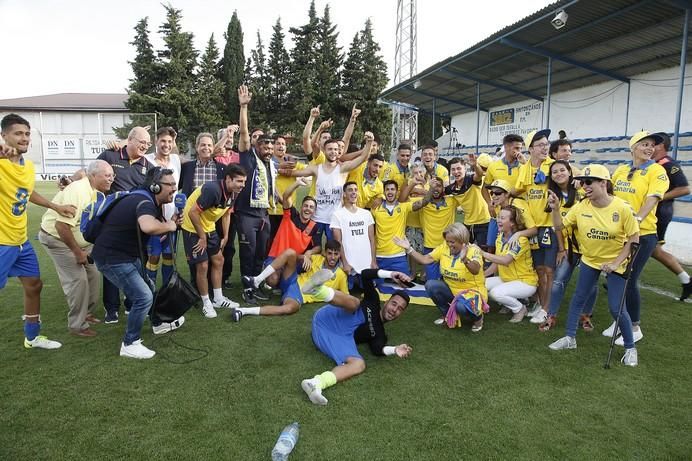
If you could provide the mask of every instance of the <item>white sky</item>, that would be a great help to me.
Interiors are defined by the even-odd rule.
[[[128,61],[134,57],[134,47],[128,43],[134,38],[134,27],[139,19],[148,15],[151,37],[155,48],[159,47],[158,27],[166,17],[160,0],[118,0],[114,1],[60,0],[0,0],[0,29],[3,39],[2,77],[0,81],[0,99],[68,92],[96,92],[113,93],[124,92],[132,73]],[[418,71],[458,53],[501,29],[527,16],[551,2],[544,0],[488,0],[480,2],[468,0],[420,0],[418,4]],[[196,47],[201,53],[213,32],[221,50],[225,42],[223,36],[233,11],[237,10],[244,34],[246,57],[255,45],[257,29],[267,46],[276,20],[280,16],[285,31],[287,48],[293,46],[287,29],[306,23],[309,0],[257,0],[251,1],[193,0],[171,0],[171,5],[183,11],[183,29],[194,34]],[[341,46],[345,53],[355,33],[362,28],[366,18],[372,17],[375,37],[379,42],[389,70],[390,80],[393,76],[397,0],[316,0],[316,7],[320,17],[326,3],[330,4],[332,21],[336,24]]]

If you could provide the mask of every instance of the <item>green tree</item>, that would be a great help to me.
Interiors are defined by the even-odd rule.
[[[196,133],[210,130],[214,132],[219,128],[223,127],[225,108],[223,98],[223,92],[224,86],[218,76],[218,69],[219,53],[213,33],[209,40],[198,70],[195,75],[194,106],[193,119],[189,127]]]
[[[431,143],[434,139],[444,135],[443,126],[443,121],[449,119],[438,114],[435,114],[435,135],[433,138],[432,127],[432,113],[424,112],[418,112],[418,128],[417,137],[418,147]],[[439,146],[443,148],[448,146]]]
[[[343,56],[338,45],[338,34],[335,26],[331,22],[329,5],[325,5],[323,16],[320,20],[317,31],[318,43],[315,67],[315,81],[316,99],[315,103],[320,104],[322,113],[334,120],[337,128],[343,129],[350,116],[350,105],[342,103],[339,93],[341,88],[341,69]]]
[[[290,58],[285,46],[284,39],[284,35],[280,19],[278,19],[273,27],[273,33],[270,42],[268,52],[267,75],[268,83],[267,105],[271,112],[278,132],[283,133],[290,129],[290,125],[295,115],[289,110],[288,99],[290,87],[289,74]]]
[[[259,31],[257,31],[257,40],[256,47],[251,51],[251,55],[246,68],[246,76],[248,84],[252,93],[252,119],[253,126],[262,126],[264,129],[275,128],[268,125],[275,123],[271,109],[268,104],[269,88],[269,79],[266,58],[263,43]]]
[[[221,64],[222,81],[224,85],[224,100],[226,112],[226,118],[229,120],[237,120],[239,113],[239,107],[237,97],[237,88],[244,82],[245,62],[242,27],[237,15],[237,11],[234,11],[224,36],[226,40],[223,57]]]

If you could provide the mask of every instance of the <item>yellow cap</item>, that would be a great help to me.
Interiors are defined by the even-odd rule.
[[[477,160],[477,164],[481,167],[485,169],[487,168],[492,161],[493,160],[491,156],[487,153],[483,153],[478,156]]]
[[[496,188],[501,189],[507,192],[511,191],[511,187],[509,183],[506,181],[501,179],[497,179],[490,184],[485,186],[486,188],[491,189]]]
[[[641,141],[646,138],[652,138],[656,145],[662,143],[664,139],[660,135],[655,133],[651,133],[645,130],[639,132],[634,134],[630,139],[629,143],[630,149],[637,143]]]
[[[543,129],[541,130],[534,130],[527,134],[524,138],[524,144],[527,149],[530,148],[534,138],[539,138],[545,136],[546,138],[550,136],[551,130],[549,129]]]
[[[608,170],[605,166],[598,164],[590,164],[583,169],[581,174],[574,178],[580,180],[589,178],[602,180],[606,180],[610,181],[611,177]]]

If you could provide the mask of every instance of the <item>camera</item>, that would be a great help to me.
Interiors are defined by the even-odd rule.
[[[559,12],[554,16],[556,17],[551,20],[551,23],[556,30],[558,30],[565,26],[568,18],[568,14],[563,10]]]

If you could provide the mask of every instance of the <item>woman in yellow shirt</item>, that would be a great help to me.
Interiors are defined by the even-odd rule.
[[[571,208],[564,218],[561,217],[558,198],[553,192],[549,192],[549,203],[552,208],[553,223],[557,232],[574,230],[582,253],[580,270],[576,288],[569,309],[565,336],[549,345],[551,350],[575,349],[577,324],[586,302],[598,280],[601,272],[605,272],[608,285],[608,304],[612,317],[617,319],[620,302],[625,290],[625,279],[622,275],[625,270],[631,244],[639,241],[639,228],[633,211],[630,205],[622,199],[609,194],[608,187],[610,180],[609,172],[603,165],[592,165],[585,168],[581,176],[577,177],[582,183],[586,198]],[[625,352],[622,361],[625,365],[635,366],[639,363],[634,342],[630,314],[624,309],[620,316],[619,327],[624,338]],[[627,286],[637,286],[630,278]]]
[[[483,315],[487,308],[487,293],[483,271],[483,260],[480,249],[476,246],[469,244],[470,234],[469,230],[461,223],[452,223],[443,232],[445,243],[438,246],[431,252],[427,254],[422,254],[414,249],[406,239],[394,238],[394,242],[401,247],[420,264],[428,265],[439,262],[442,280],[428,280],[425,285],[426,291],[441,312],[443,317],[435,321],[436,324],[442,324],[452,301],[457,297],[456,309],[458,314],[471,317],[472,323],[472,331],[477,332],[481,330],[483,325]]]
[[[484,272],[486,277],[497,274],[486,279],[486,286],[489,292],[489,298],[511,311],[513,315],[509,322],[519,324],[527,312],[526,306],[519,300],[528,298],[536,292],[538,281],[533,265],[529,240],[523,235],[517,239],[512,239],[513,235],[524,230],[524,224],[519,210],[515,206],[502,206],[498,216],[498,234],[496,242],[496,254],[483,252],[482,256],[493,264]]]

